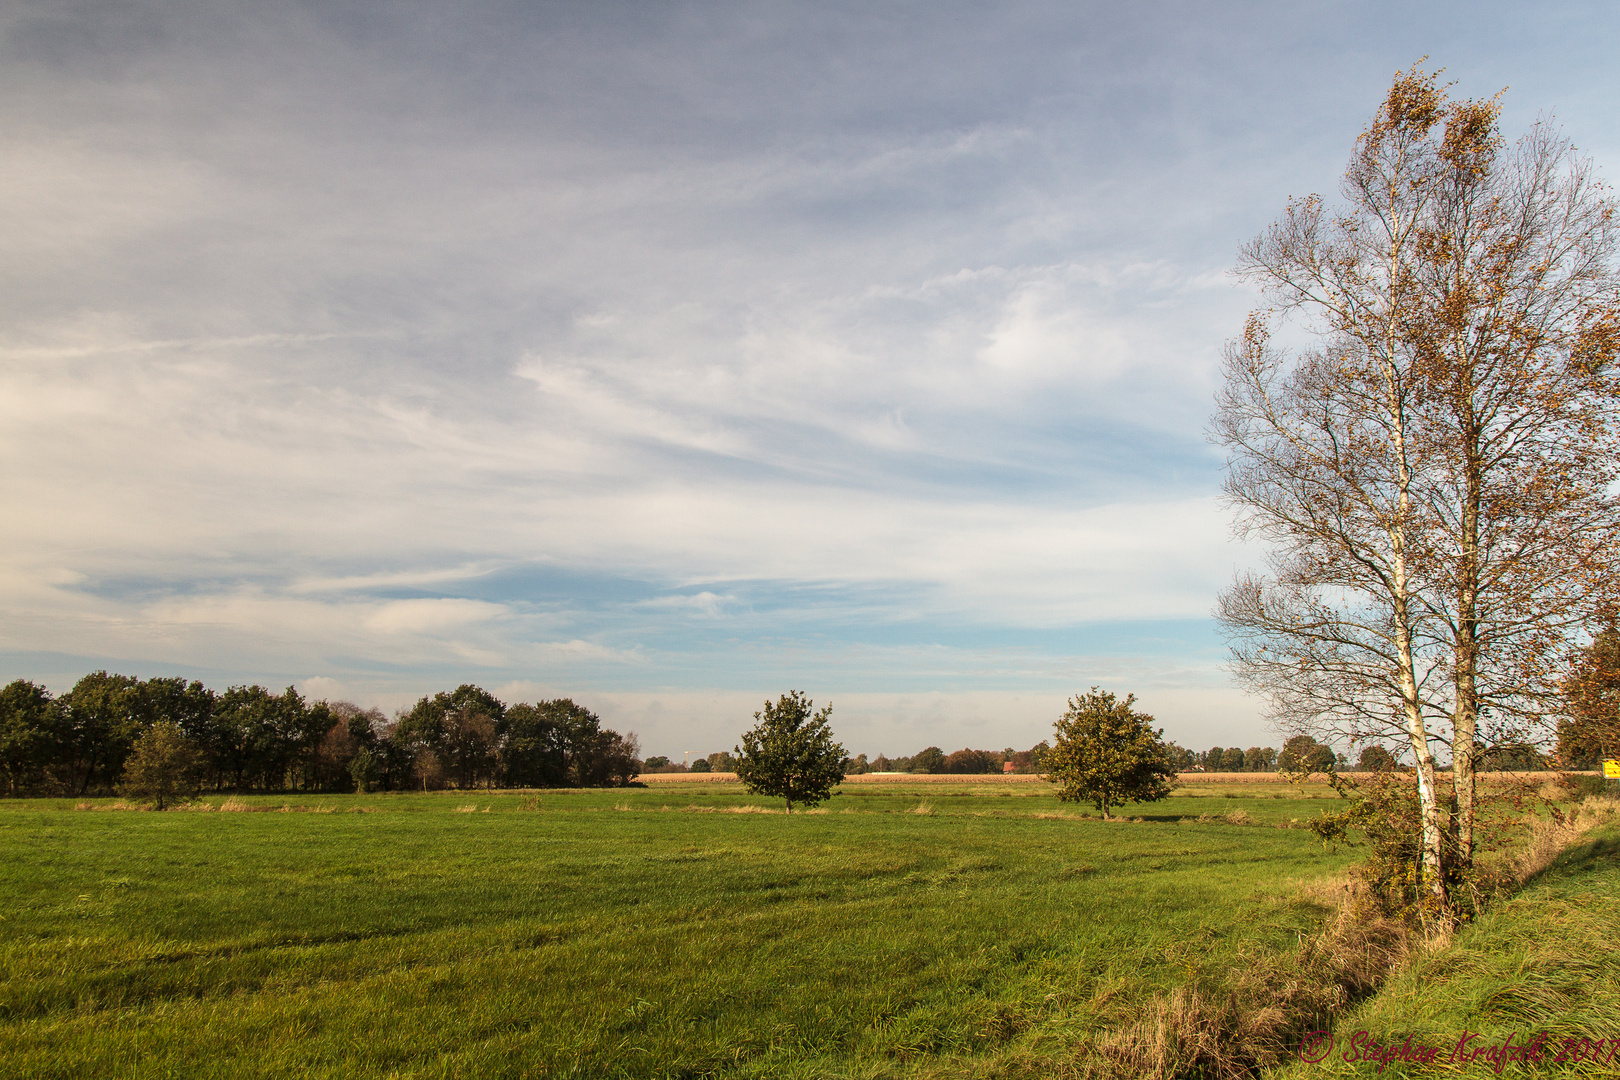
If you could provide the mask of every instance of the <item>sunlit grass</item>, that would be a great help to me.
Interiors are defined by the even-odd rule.
[[[1620,933],[1620,826],[1597,828],[1550,863],[1521,893],[1499,904],[1445,945],[1419,957],[1379,992],[1333,1025],[1332,1039],[1310,1047],[1314,1064],[1297,1063],[1273,1073],[1279,1080],[1390,1075],[1620,1075],[1620,954],[1613,946]],[[1397,1061],[1380,1066],[1378,1049],[1409,1047],[1433,1049],[1434,1063],[1426,1068]],[[1525,1064],[1511,1059],[1512,1048],[1534,1042],[1543,1035],[1541,1055]],[[1509,1047],[1509,1057],[1492,1056],[1492,1047]],[[1594,1052],[1582,1039],[1608,1041]]]
[[[851,785],[820,814],[786,814],[735,785],[691,783],[634,790],[220,797],[189,813],[74,810],[75,801],[0,803],[0,885],[9,901],[0,928],[0,1058],[10,1076],[846,1076],[973,1075],[1078,1058],[1089,1035],[1121,1023],[1152,993],[1293,944],[1325,915],[1298,887],[1345,865],[1289,820],[1313,816],[1320,804],[1294,798],[1182,797],[1124,811],[1146,820],[1103,822],[1033,786]],[[1209,820],[1242,808],[1251,824]]]

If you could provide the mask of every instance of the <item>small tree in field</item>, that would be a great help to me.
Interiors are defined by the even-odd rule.
[[[159,721],[151,726],[136,742],[127,763],[120,788],[125,797],[153,800],[160,811],[180,793],[193,789],[200,759],[198,752],[178,725],[170,721]]]
[[[814,806],[830,797],[833,788],[844,779],[845,748],[834,741],[829,725],[831,704],[812,715],[813,702],[794,690],[774,703],[767,701],[762,711],[754,714],[757,726],[743,734],[740,746],[734,749],[736,773],[750,792],[785,798],[789,814],[795,800]]]
[[[1153,802],[1168,796],[1177,778],[1159,731],[1152,728],[1153,717],[1133,711],[1134,694],[1121,701],[1112,694],[1093,687],[1088,694],[1070,699],[1069,708],[1056,725],[1054,745],[1044,760],[1048,779],[1058,785],[1058,797],[1064,801],[1090,801],[1107,819],[1110,807],[1133,801]]]

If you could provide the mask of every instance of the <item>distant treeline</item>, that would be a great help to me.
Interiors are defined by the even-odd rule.
[[[473,684],[424,698],[392,719],[349,702],[307,701],[291,687],[278,695],[261,686],[237,686],[220,693],[180,678],[143,679],[99,671],[86,676],[60,698],[30,681],[16,680],[0,691],[0,761],[7,793],[81,795],[116,789],[137,742],[158,722],[174,722],[197,753],[197,787],[219,791],[352,791],[494,786],[607,786],[628,784],[640,769],[636,739],[602,727],[597,716],[568,699],[508,705]]]
[[[1355,762],[1309,735],[1292,736],[1280,751],[1272,747],[1228,748],[1218,747],[1196,752],[1170,742],[1165,744],[1171,766],[1178,771],[1233,772],[1320,771],[1335,768],[1374,772],[1400,768],[1398,760],[1386,747],[1374,744],[1361,747]],[[950,754],[933,745],[911,756],[890,758],[881,754],[870,759],[864,754],[845,760],[845,773],[891,772],[921,774],[958,774],[1043,773],[1049,744],[1045,739],[1026,751],[1009,748],[1000,751],[963,749]],[[1529,746],[1503,746],[1487,750],[1480,766],[1487,770],[1546,769],[1548,760]],[[730,753],[720,751],[685,764],[654,756],[645,761],[643,772],[728,772],[735,766]]]
[[[877,772],[924,774],[1028,774],[1045,772],[1045,757],[1051,746],[1044,739],[1030,749],[1021,751],[1010,747],[1000,751],[965,748],[949,754],[937,746],[930,746],[913,755],[893,758],[880,754],[870,760],[865,753],[845,761],[846,774],[854,775]],[[1172,766],[1180,771],[1200,769],[1207,771],[1276,771],[1280,753],[1272,748],[1227,749],[1219,747],[1196,753],[1169,742],[1167,746]],[[661,757],[649,757],[644,764],[644,772],[730,772],[735,764],[730,753],[720,752],[696,760],[687,765]],[[1322,769],[1323,754],[1328,764],[1336,761],[1333,751],[1307,736],[1290,741],[1295,757],[1306,757],[1313,768]]]

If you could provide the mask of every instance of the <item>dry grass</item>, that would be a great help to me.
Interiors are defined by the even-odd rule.
[[[1237,969],[1229,984],[1215,984],[1195,979],[1150,1003],[1136,1020],[1112,1033],[1074,1064],[1072,1075],[1085,1078],[1164,1080],[1192,1076],[1234,1080],[1250,1077],[1258,1070],[1288,1062],[1304,1033],[1331,1028],[1332,1019],[1371,994],[1410,960],[1442,952],[1452,936],[1443,930],[1429,937],[1382,913],[1362,885],[1348,878],[1325,882],[1301,883],[1301,897],[1337,908],[1335,917],[1322,933],[1302,941],[1297,949]],[[1620,819],[1620,799],[1592,797],[1560,819],[1538,819],[1507,862],[1512,882],[1521,886],[1549,868],[1559,855],[1594,828]],[[1198,819],[1234,823],[1231,815],[1205,815]]]
[[[1546,870],[1563,850],[1593,828],[1614,820],[1620,813],[1620,800],[1612,797],[1596,797],[1585,800],[1561,819],[1533,819],[1528,834],[1507,859],[1507,868],[1514,882],[1522,885]]]
[[[1244,810],[1236,810],[1218,814],[1208,813],[1197,816],[1196,820],[1201,823],[1221,823],[1235,825],[1247,825],[1252,823],[1252,817]]]
[[[1326,1026],[1332,1016],[1370,993],[1418,947],[1418,939],[1403,923],[1381,916],[1368,897],[1352,886],[1340,884],[1332,894],[1339,902],[1338,913],[1324,931],[1282,955],[1258,958],[1223,985],[1194,980],[1151,1002],[1134,1021],[1112,1032],[1076,1063],[1075,1075],[1088,1078],[1142,1078],[1156,1080],[1195,1076],[1235,1080],[1288,1059],[1301,1034]]]
[[[338,812],[340,808],[334,804],[311,806],[283,804],[279,806],[255,805],[230,796],[216,806],[204,800],[197,800],[173,803],[168,807],[168,811],[197,813],[218,812],[261,813],[269,812],[330,814]],[[75,810],[104,811],[149,811],[154,808],[149,804],[134,804],[120,800],[109,803],[81,802],[75,806]],[[350,808],[350,812],[374,812],[374,807],[357,806]]]

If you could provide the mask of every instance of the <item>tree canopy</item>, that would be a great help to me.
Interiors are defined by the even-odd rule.
[[[1054,744],[1045,759],[1048,779],[1057,785],[1060,801],[1089,801],[1107,818],[1110,808],[1126,802],[1159,800],[1170,794],[1177,776],[1162,739],[1162,730],[1153,729],[1153,717],[1134,711],[1134,694],[1121,701],[1113,694],[1093,687],[1087,694],[1071,698],[1066,713],[1056,722]]]
[[[291,686],[279,694],[261,686],[233,686],[221,693],[179,678],[142,679],[99,671],[84,677],[67,693],[55,698],[45,687],[20,679],[0,689],[0,762],[6,794],[82,794],[144,784],[133,751],[160,726],[164,737],[153,745],[171,748],[175,731],[195,758],[186,774],[212,790],[396,790],[440,785],[597,786],[629,784],[639,772],[637,739],[602,727],[598,716],[568,699],[507,706],[487,691],[470,684],[425,697],[391,721],[375,708],[364,709],[350,702],[307,701]]]

